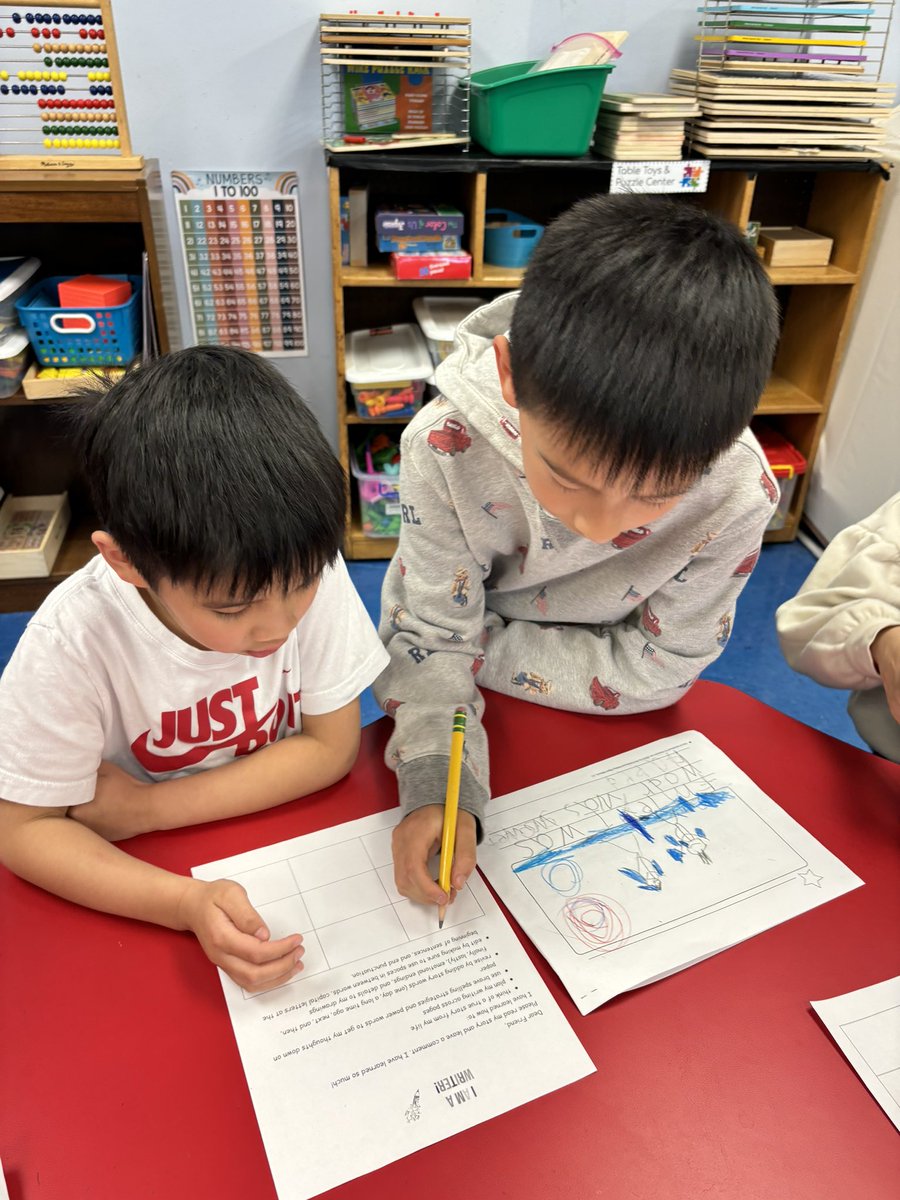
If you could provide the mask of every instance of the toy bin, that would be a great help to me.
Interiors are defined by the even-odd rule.
[[[31,350],[27,335],[22,329],[14,326],[4,332],[0,331],[0,400],[13,395],[20,387],[31,359]]]
[[[546,157],[580,157],[588,152],[604,87],[613,64],[579,66],[529,73],[537,63],[530,61],[491,68],[473,73],[470,84],[472,136],[485,149],[499,156]]]
[[[347,340],[345,378],[350,385],[358,415],[365,420],[413,417],[421,405],[426,382],[432,373],[433,367],[423,336],[416,326],[408,323],[352,332]]]
[[[34,283],[34,277],[42,264],[37,258],[7,257],[0,259],[0,335],[20,323],[16,310],[16,303]]]
[[[484,259],[486,263],[509,268],[525,268],[544,232],[544,227],[519,214],[503,209],[490,209],[486,211],[484,237]]]
[[[413,310],[426,342],[433,366],[438,366],[453,350],[456,327],[469,315],[485,303],[482,297],[422,296],[413,300]]]
[[[807,461],[803,454],[773,428],[763,423],[754,423],[753,430],[766,456],[769,466],[777,481],[780,494],[774,511],[767,528],[767,532],[782,529],[785,525],[799,475],[804,474],[807,468]]]
[[[25,327],[39,362],[44,366],[66,366],[127,365],[140,352],[142,336],[141,277],[117,275],[109,278],[129,281],[132,287],[131,299],[122,304],[100,308],[86,306],[75,308],[62,307],[57,303],[58,285],[68,277],[52,277],[44,280],[26,293],[16,304],[21,324]]]
[[[362,530],[365,536],[371,538],[394,538],[400,536],[401,512],[397,472],[378,471],[368,442],[355,450],[350,463],[352,473],[356,479],[359,498]]]

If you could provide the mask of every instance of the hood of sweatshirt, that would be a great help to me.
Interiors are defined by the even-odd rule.
[[[474,427],[503,457],[519,469],[521,465],[518,412],[505,403],[500,390],[493,340],[498,335],[508,335],[518,292],[504,294],[470,314],[457,328],[455,349],[437,368],[435,378],[438,388],[465,417],[467,424]]]

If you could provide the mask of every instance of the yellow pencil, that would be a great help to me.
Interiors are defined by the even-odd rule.
[[[455,848],[460,783],[466,724],[466,708],[457,708],[454,712],[442,834],[438,882],[441,888],[449,895],[451,886],[451,871]],[[442,928],[447,906],[442,904],[439,908],[439,928]]]

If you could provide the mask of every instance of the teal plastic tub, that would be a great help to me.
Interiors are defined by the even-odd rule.
[[[605,84],[613,64],[572,67],[528,74],[536,62],[520,62],[473,73],[470,83],[472,137],[487,150],[499,156],[530,157],[580,157],[588,152]]]

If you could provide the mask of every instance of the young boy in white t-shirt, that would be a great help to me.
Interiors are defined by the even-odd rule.
[[[272,940],[241,886],[229,881],[205,882],[176,875],[134,858],[111,843],[130,836],[258,811],[321,789],[347,774],[359,745],[359,694],[382,670],[388,658],[339,557],[345,503],[343,474],[311,413],[282,376],[259,357],[234,349],[203,347],[178,352],[136,370],[83,405],[79,439],[99,524],[91,539],[100,554],[53,591],[30,622],[0,682],[0,861],[12,871],[49,891],[90,907],[194,932],[208,957],[245,989],[276,986],[302,968],[301,936]]]

